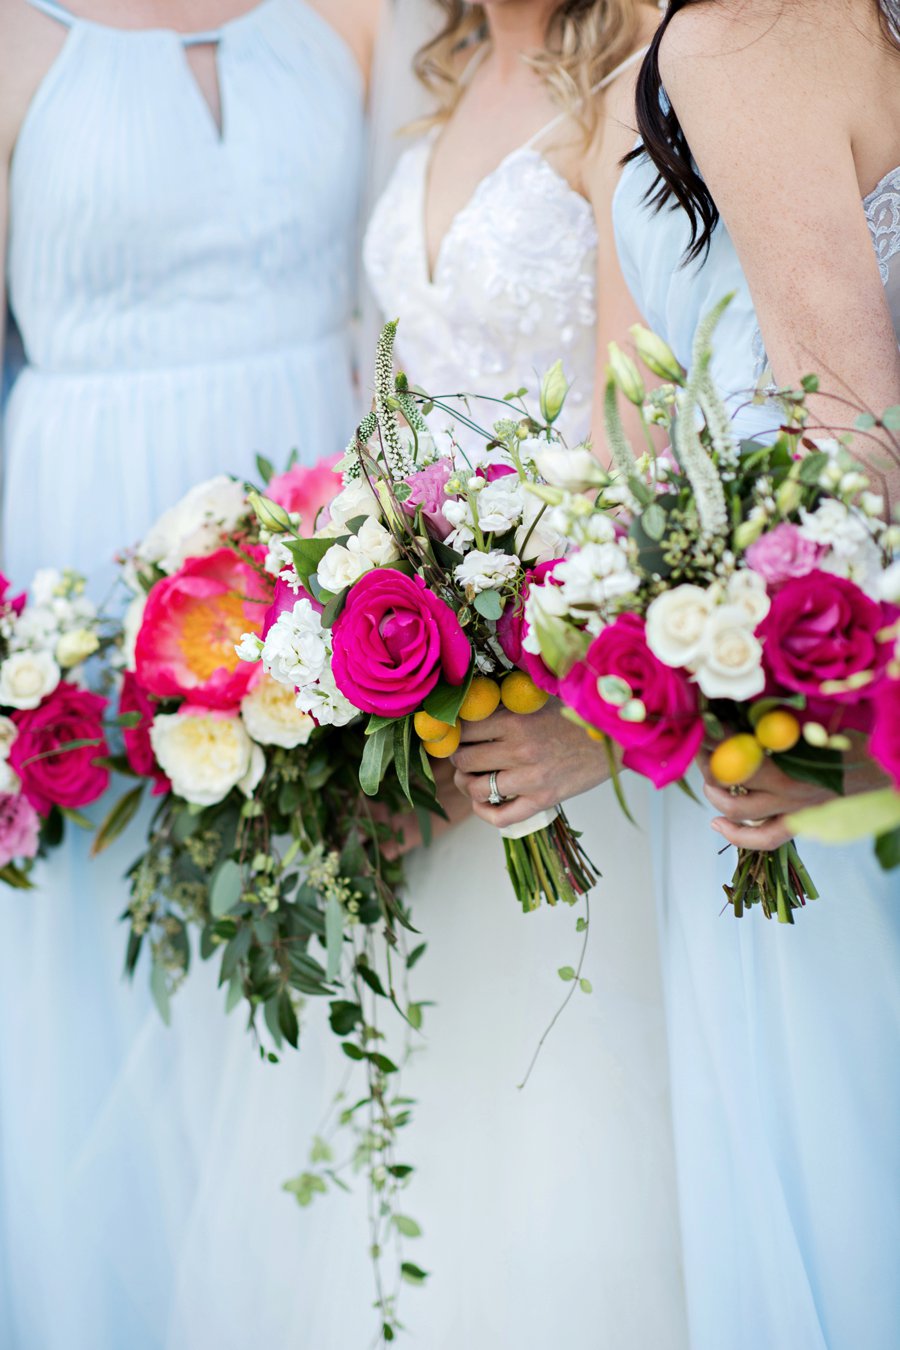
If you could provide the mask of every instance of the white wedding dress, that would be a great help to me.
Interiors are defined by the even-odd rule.
[[[500,835],[476,818],[458,826],[410,862],[412,916],[429,948],[413,973],[414,997],[435,1000],[424,1021],[425,1047],[403,1080],[419,1104],[407,1148],[418,1168],[408,1205],[426,1229],[415,1258],[433,1273],[424,1292],[406,1298],[402,1315],[416,1342],[429,1350],[545,1350],[549,1346],[682,1350],[686,1343],[671,1139],[667,1063],[647,832],[626,823],[608,785],[570,803],[570,815],[603,876],[590,897],[592,922],[585,970],[594,994],[577,993],[546,1044],[524,1092],[516,1089],[545,1026],[567,991],[556,970],[577,961],[576,911],[563,907],[522,914],[506,877]],[[573,385],[561,426],[570,444],[588,431],[594,366],[596,235],[590,206],[554,171],[533,142],[510,155],[480,184],[445,236],[432,279],[424,240],[424,201],[432,136],[408,149],[372,216],[364,248],[369,282],[383,313],[399,317],[397,357],[411,380],[435,395],[474,391],[499,396],[524,384],[535,394],[538,373],[560,356]],[[646,795],[635,780],[627,785],[638,820],[646,820]],[[482,426],[496,419],[488,403],[470,404]],[[458,428],[458,439],[474,453],[482,442]]]

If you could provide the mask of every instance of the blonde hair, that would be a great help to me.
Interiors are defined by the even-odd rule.
[[[591,91],[636,49],[641,28],[639,15],[647,0],[561,0],[548,23],[544,50],[527,61],[540,75],[562,110],[575,116],[590,137],[596,129],[598,110]],[[489,38],[483,6],[460,0],[436,0],[446,15],[441,32],[418,52],[415,63],[416,74],[438,103],[429,123],[440,124],[451,115],[461,95],[461,52],[472,53]]]

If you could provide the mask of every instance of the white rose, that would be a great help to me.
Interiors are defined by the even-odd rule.
[[[498,550],[487,552],[473,550],[465,558],[463,562],[456,567],[454,575],[470,597],[485,590],[499,588],[515,579],[521,565],[517,557]]]
[[[696,665],[696,681],[707,698],[727,698],[742,702],[762,692],[765,686],[765,676],[762,666],[762,646],[748,625],[745,611],[741,606],[727,604],[717,607],[705,625],[702,646]]]
[[[156,563],[167,574],[175,573],[188,557],[205,555],[217,547],[222,534],[232,529],[249,508],[241,485],[225,475],[219,475],[194,487],[180,501],[161,516],[145,537],[138,550],[138,556],[146,562]]]
[[[317,569],[317,576],[320,586],[335,595],[352,585],[366,572],[372,569],[368,560],[357,547],[354,551],[343,545],[335,544],[326,553],[319,562]]]
[[[900,559],[891,564],[880,576],[878,586],[878,598],[889,603],[900,604]]]
[[[15,795],[20,791],[20,781],[8,763],[8,756],[18,733],[15,723],[7,717],[0,715],[0,793]]]
[[[85,661],[99,649],[100,643],[97,634],[88,628],[80,628],[73,631],[63,634],[58,641],[55,654],[57,663],[64,669],[69,669],[78,665]]]
[[[659,595],[649,606],[646,617],[646,641],[651,650],[664,664],[674,667],[687,666],[697,658],[710,617],[715,607],[715,596],[709,591],[693,585],[685,584]]]
[[[753,630],[768,614],[771,604],[764,578],[758,573],[748,568],[735,571],[729,579],[726,592],[728,602],[735,605],[744,612],[745,620]]]
[[[593,453],[587,446],[577,446],[571,449],[558,444],[544,444],[534,453],[534,462],[539,473],[547,483],[572,492],[579,492],[604,483],[607,477]]]
[[[249,795],[264,771],[265,759],[262,751],[251,740],[239,716],[215,711],[197,711],[189,713],[156,715],[150,730],[151,743],[160,767],[172,783],[173,791],[189,803],[200,806],[210,806],[222,801],[232,790],[239,787]]]
[[[329,506],[330,527],[344,526],[351,520],[363,516],[379,519],[382,515],[381,506],[368,479],[363,475],[355,479],[352,479],[332,501]]]
[[[363,524],[355,537],[357,545],[372,565],[382,566],[399,559],[400,554],[393,536],[378,520],[370,517]],[[347,545],[352,548],[355,540],[351,539]]]
[[[322,628],[320,616],[306,597],[295,602],[292,610],[283,612],[266,636],[262,651],[263,668],[278,682],[295,689],[314,683],[330,665],[330,652],[327,640]]]
[[[558,527],[558,521],[554,511],[550,510],[543,511],[544,504],[530,492],[524,502],[523,519],[515,534],[515,550],[530,563],[539,564],[563,557],[569,549],[569,541]]]
[[[242,700],[241,712],[246,730],[253,740],[260,745],[274,745],[286,749],[293,749],[308,742],[316,725],[312,717],[296,708],[296,695],[292,689],[266,676],[257,683]]]
[[[0,704],[23,710],[37,708],[45,697],[52,693],[60,682],[61,674],[58,664],[47,651],[22,651],[11,654],[0,666]]]

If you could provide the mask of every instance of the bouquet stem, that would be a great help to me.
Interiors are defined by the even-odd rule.
[[[561,808],[556,808],[553,812],[544,813],[502,832],[507,868],[516,895],[525,913],[537,909],[543,901],[553,906],[561,900],[571,905],[590,890],[599,875],[580,845],[579,838]]]
[[[793,911],[804,906],[808,900],[818,899],[818,893],[800,857],[794,842],[790,840],[775,850],[766,852],[743,849],[738,849],[738,862],[732,882],[723,888],[736,917],[742,917],[746,908],[759,903],[767,920],[775,914],[781,923],[793,923]]]

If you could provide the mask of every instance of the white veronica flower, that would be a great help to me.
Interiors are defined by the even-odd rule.
[[[307,598],[302,598],[295,603],[292,610],[283,612],[268,633],[262,648],[263,668],[277,682],[296,688],[314,683],[329,666],[330,658],[329,646],[322,628],[320,616]]]
[[[765,686],[765,676],[762,666],[762,646],[749,625],[746,610],[740,605],[724,604],[715,608],[705,625],[701,648],[696,661],[696,680],[703,693],[709,698],[725,698],[744,701],[762,692]]]
[[[55,690],[61,680],[61,671],[55,659],[47,651],[19,651],[11,654],[0,665],[0,704],[22,710],[36,709],[44,699]]]
[[[616,542],[588,543],[554,569],[555,578],[559,582],[567,604],[572,610],[601,608],[611,601],[632,593],[640,587],[640,579],[631,569],[626,553]]]
[[[236,787],[249,797],[265,771],[265,754],[250,738],[239,716],[215,711],[198,711],[187,714],[160,714],[155,717],[150,730],[151,743],[160,767],[172,783],[174,793],[193,805],[208,806],[220,802]]]
[[[260,746],[274,745],[289,750],[308,742],[315,727],[312,717],[297,708],[295,691],[265,675],[245,696],[241,704],[241,715],[248,734]]]
[[[534,455],[534,463],[541,476],[547,483],[572,492],[578,492],[601,485],[608,478],[592,451],[587,446],[582,445],[569,449],[559,444],[542,443]]]
[[[470,597],[485,590],[498,588],[515,579],[521,564],[517,557],[498,550],[487,552],[474,550],[467,554],[463,562],[456,567],[453,575]]]
[[[683,584],[661,594],[649,606],[646,617],[646,640],[650,649],[664,664],[674,667],[688,666],[697,659],[704,639],[706,628],[717,602],[714,592],[693,585]]]
[[[147,534],[138,549],[138,557],[147,563],[155,563],[167,574],[175,573],[188,557],[205,555],[217,547],[221,534],[233,528],[248,509],[244,491],[240,484],[225,475],[219,475],[194,487],[180,501],[161,516]]]

